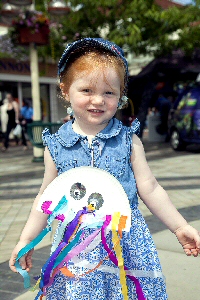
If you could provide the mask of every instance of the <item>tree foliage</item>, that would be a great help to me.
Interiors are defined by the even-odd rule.
[[[40,55],[44,57],[50,56],[55,59],[59,57],[67,43],[71,42],[83,37],[103,37],[112,40],[129,51],[139,54],[145,54],[150,53],[157,56],[172,52],[174,50],[179,49],[189,55],[193,52],[195,48],[200,48],[200,0],[193,1],[193,5],[178,7],[174,6],[166,10],[162,10],[153,0],[100,0],[96,1],[92,0],[70,0],[71,11],[64,16],[54,17],[50,16],[51,22],[51,34],[50,43],[47,47],[39,47]],[[50,0],[36,0],[36,9],[47,13],[47,5]]]

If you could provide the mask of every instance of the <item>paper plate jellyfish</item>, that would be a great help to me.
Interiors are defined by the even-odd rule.
[[[59,229],[52,247],[51,255],[43,267],[38,283],[40,290],[36,299],[41,298],[46,292],[46,288],[50,286],[56,274],[61,271],[65,276],[72,278],[76,277],[72,270],[68,267],[69,260],[75,264],[80,262],[79,255],[85,251],[92,251],[97,245],[101,244],[107,252],[107,257],[119,268],[120,280],[122,287],[122,293],[127,300],[127,295],[126,276],[130,277],[130,279],[134,281],[138,295],[138,299],[145,300],[138,280],[133,276],[126,275],[125,270],[129,270],[124,265],[124,263],[120,241],[123,231],[129,232],[131,224],[131,211],[128,198],[122,186],[116,178],[106,171],[92,167],[78,167],[70,170],[62,174],[52,181],[47,187],[40,198],[37,209],[42,212],[49,215],[47,228],[31,243],[35,244],[44,237],[51,227],[51,223],[55,218],[60,220]],[[111,250],[106,241],[106,235],[111,232],[113,246]],[[102,262],[99,262],[97,266],[93,269],[89,270],[81,275],[82,276],[91,272],[101,266]],[[26,248],[25,254],[31,249]],[[90,234],[88,236],[88,229]],[[85,238],[85,231],[87,234]]]
[[[66,206],[59,210],[57,218],[67,224],[73,220],[77,213],[85,208],[87,212],[82,221],[82,226],[92,226],[92,223],[103,222],[106,215],[112,215],[117,212],[122,216],[126,217],[126,225],[123,230],[129,231],[131,224],[131,211],[128,198],[122,186],[116,178],[104,170],[92,167],[81,167],[77,168],[71,169],[57,177],[46,189],[41,196],[37,209],[45,213],[50,214],[55,208],[63,197],[65,197],[67,202]],[[95,224],[93,228],[95,228]]]

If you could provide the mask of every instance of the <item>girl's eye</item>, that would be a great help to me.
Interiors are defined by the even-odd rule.
[[[91,89],[83,89],[83,92],[88,93],[92,92],[91,91]]]
[[[108,91],[107,90],[106,95],[113,95],[114,93],[110,91]]]

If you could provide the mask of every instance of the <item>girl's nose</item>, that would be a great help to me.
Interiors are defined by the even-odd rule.
[[[91,98],[91,103],[101,105],[105,104],[104,97],[101,95],[93,95]]]

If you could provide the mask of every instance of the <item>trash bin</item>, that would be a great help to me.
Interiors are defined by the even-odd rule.
[[[49,123],[44,123],[41,121],[33,121],[32,123],[28,124],[27,125],[27,133],[30,141],[34,147],[40,148],[44,148],[43,142],[42,139],[42,131],[46,128],[48,128],[49,129],[51,134],[55,133],[60,127],[63,123],[55,123],[47,122]]]
[[[156,128],[156,126],[160,124],[161,123],[160,119],[160,115],[158,114],[149,114],[147,117],[148,136],[148,140],[151,142],[164,142],[166,138],[166,134],[161,135],[157,133]]]

